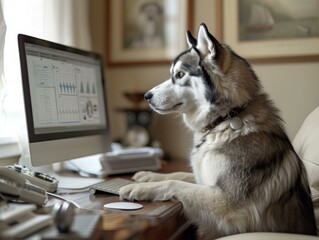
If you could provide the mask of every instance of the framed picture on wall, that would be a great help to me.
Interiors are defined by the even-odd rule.
[[[108,65],[121,65],[166,63],[173,59],[177,54],[186,48],[185,33],[186,30],[192,30],[192,0],[107,0],[107,38],[106,53]]]
[[[313,0],[302,1],[298,0],[239,0],[227,1],[217,0],[217,9],[221,10],[220,21],[222,25],[221,31],[223,42],[231,46],[237,53],[253,62],[304,61],[319,60],[319,0]]]

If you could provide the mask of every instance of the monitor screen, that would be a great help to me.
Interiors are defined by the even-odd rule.
[[[40,166],[100,153],[105,153],[109,148],[109,136],[102,59],[99,54],[78,49],[20,34],[18,38],[25,108],[28,132],[29,148],[32,166]]]

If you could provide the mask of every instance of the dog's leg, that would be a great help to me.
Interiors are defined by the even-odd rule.
[[[196,222],[198,225],[209,226],[214,226],[217,222],[228,218],[226,217],[234,208],[226,199],[222,191],[218,188],[205,185],[200,185],[174,180],[169,180],[161,182],[134,183],[121,188],[120,191],[120,197],[123,199],[145,201],[163,201],[173,199],[179,201],[183,204],[183,208],[188,217],[192,222]]]
[[[218,188],[204,185],[200,185],[181,181],[175,180],[167,180],[165,181],[157,182],[135,183],[125,186],[120,189],[120,197],[124,199],[133,200],[143,200],[152,201],[176,199],[182,202],[186,207],[191,204],[194,204],[194,202],[201,202],[202,205],[205,200],[209,200],[208,207],[212,203],[219,205],[221,200],[220,197],[216,197],[222,195],[222,191]],[[196,195],[196,197],[203,198],[201,201],[195,200],[193,195]]]
[[[195,183],[195,179],[193,173],[183,172],[177,172],[165,174],[160,173],[156,173],[149,171],[139,171],[141,172],[137,172],[132,178],[137,182],[156,182],[168,180],[176,180],[188,182],[193,183]]]

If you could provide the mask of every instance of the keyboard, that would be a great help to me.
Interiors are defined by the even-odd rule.
[[[90,187],[90,195],[95,194],[99,192],[111,193],[112,194],[119,195],[119,191],[121,187],[134,183],[134,181],[122,178],[113,178],[115,179],[108,180],[97,184]]]

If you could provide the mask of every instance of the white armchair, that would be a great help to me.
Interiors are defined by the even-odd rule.
[[[293,146],[300,157],[303,161],[307,171],[310,186],[315,210],[315,215],[317,227],[319,230],[319,106],[305,119],[293,142]],[[219,239],[224,240],[289,240],[309,240],[314,239],[318,240],[319,237],[314,236],[300,235],[296,234],[274,233],[263,233],[259,232],[257,233],[248,233],[229,236],[221,238]]]

